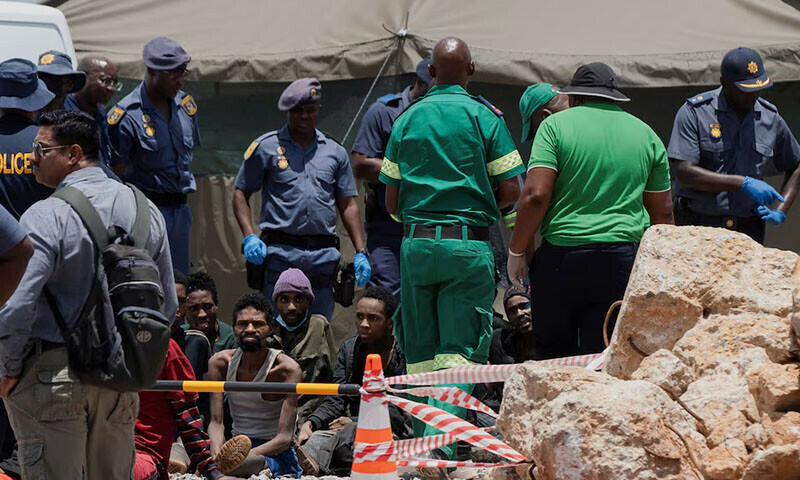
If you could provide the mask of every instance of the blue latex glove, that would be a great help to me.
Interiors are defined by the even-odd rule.
[[[362,287],[370,280],[371,276],[371,266],[367,257],[362,253],[356,253],[354,257],[354,264],[356,280],[358,287]]]
[[[267,255],[267,245],[255,234],[251,234],[244,238],[243,245],[244,255],[248,262],[259,265],[263,262]]]
[[[751,177],[745,177],[741,187],[741,190],[745,193],[759,205],[770,205],[776,200],[783,202],[784,198],[769,184],[761,180],[755,179]]]
[[[784,222],[786,217],[785,213],[777,209],[770,209],[764,206],[760,206],[755,210],[761,217],[761,219],[773,225],[779,225]]]

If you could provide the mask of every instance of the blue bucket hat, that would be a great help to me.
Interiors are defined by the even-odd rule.
[[[30,112],[38,111],[45,107],[55,96],[38,77],[36,66],[28,60],[17,58],[13,58],[0,63],[0,109],[18,109]]]
[[[152,69],[162,71],[173,70],[186,64],[192,59],[178,42],[166,37],[157,37],[146,44],[143,49],[143,60],[146,66]]]
[[[40,54],[38,64],[38,72],[60,77],[67,77],[71,79],[73,84],[73,88],[70,92],[76,92],[81,90],[86,82],[86,73],[73,70],[71,57],[61,51],[51,50]]]

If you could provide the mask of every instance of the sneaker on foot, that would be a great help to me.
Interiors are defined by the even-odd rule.
[[[230,439],[222,446],[215,459],[219,469],[223,474],[227,474],[237,469],[242,464],[249,454],[251,447],[251,441],[246,435],[240,435]]]
[[[188,466],[184,463],[179,460],[174,459],[170,459],[168,465],[168,470],[167,468],[169,474],[184,474],[188,471]]]

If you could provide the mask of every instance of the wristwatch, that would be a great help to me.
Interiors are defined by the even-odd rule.
[[[357,254],[361,253],[362,254],[366,257],[369,258],[369,254],[367,250],[365,249],[359,249],[361,250],[356,250],[355,254],[356,253]]]

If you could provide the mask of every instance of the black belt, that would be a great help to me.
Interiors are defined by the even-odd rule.
[[[310,276],[308,277],[310,281],[312,288],[317,289],[327,288],[331,288],[334,284],[334,277],[325,275],[319,275],[317,276]],[[279,278],[282,272],[272,271],[267,271],[265,276],[267,284],[275,284]]]
[[[679,211],[684,212],[684,215],[690,217],[692,223],[704,226],[725,228],[735,230],[760,227],[764,221],[758,216],[750,216],[744,217],[729,215],[710,215],[698,213],[690,209],[688,205],[688,199],[684,197],[678,197],[677,206]]]
[[[444,239],[463,239],[463,227],[458,225],[427,225],[415,224],[413,238],[426,238],[435,239],[437,227],[441,229],[439,238]],[[466,240],[490,241],[489,231],[489,227],[466,226],[467,236]],[[411,231],[412,224],[404,224],[403,228],[404,232],[404,237],[412,238]]]
[[[339,238],[334,235],[307,235],[301,236],[288,234],[278,231],[262,231],[261,238],[267,245],[275,244],[291,246],[301,248],[307,250],[314,250],[333,247],[339,249]]]
[[[157,192],[145,190],[142,190],[146,197],[152,201],[155,205],[168,207],[175,206],[179,206],[187,203],[187,193],[161,192]]]

